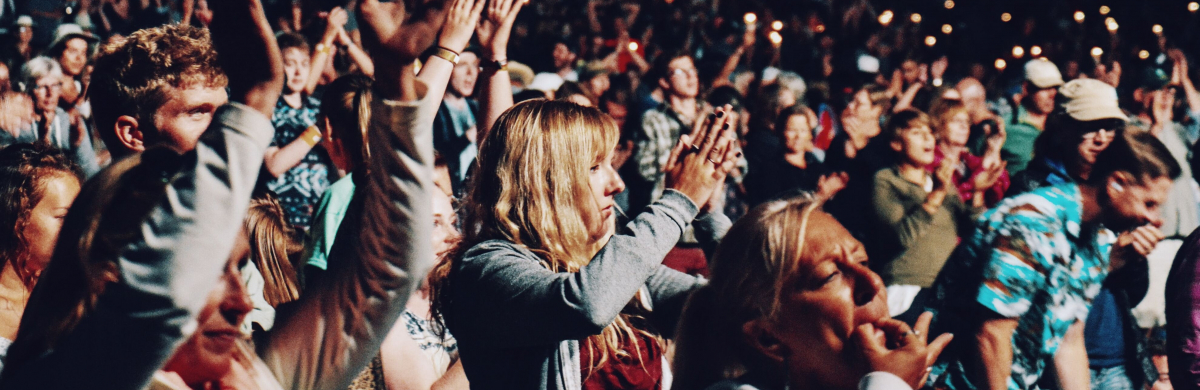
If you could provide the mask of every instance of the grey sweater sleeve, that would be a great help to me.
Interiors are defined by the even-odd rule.
[[[118,281],[108,285],[91,312],[49,352],[21,366],[19,372],[5,372],[4,388],[73,389],[101,387],[112,389],[141,389],[149,382],[154,372],[170,357],[174,350],[196,327],[196,315],[201,310],[224,268],[244,218],[265,150],[274,130],[267,118],[246,106],[233,103],[221,108],[194,151],[183,155],[181,171],[166,184],[165,193],[142,222],[132,243],[126,245],[115,260],[120,273]],[[77,202],[87,202],[96,198],[85,192]]]
[[[433,152],[432,141],[432,114],[437,111],[421,107],[441,102],[424,99],[416,102],[404,103],[379,100],[373,102],[369,134],[371,153],[369,174],[357,189],[330,254],[328,275],[307,288],[301,299],[282,312],[261,355],[284,389],[344,389],[377,354],[382,341],[403,310],[408,297],[427,273],[435,258],[431,244],[433,217],[429,209],[431,202]]]
[[[614,235],[607,244],[589,263],[577,272],[552,272],[544,266],[534,254],[509,242],[491,241],[480,244],[468,250],[456,274],[453,309],[449,315],[451,330],[461,342],[487,347],[515,347],[552,344],[565,340],[581,339],[598,333],[612,322],[643,285],[661,269],[661,263],[696,213],[698,208],[683,194],[668,189],[664,195],[630,223],[625,234]]]

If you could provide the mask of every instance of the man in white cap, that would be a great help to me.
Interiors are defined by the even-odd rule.
[[[77,24],[64,23],[58,26],[55,32],[55,39],[48,49],[47,55],[57,61],[63,70],[63,80],[62,93],[60,97],[60,106],[69,111],[81,105],[81,94],[85,88],[82,79],[82,75],[90,57],[90,45],[99,40],[93,35],[86,32]],[[91,116],[85,113],[85,117]]]
[[[1024,68],[1025,80],[1023,84],[1020,102],[1013,116],[1008,122],[1006,140],[1001,152],[1002,158],[1008,162],[1009,174],[1013,175],[1025,169],[1032,157],[1035,141],[1044,128],[1046,120],[1055,107],[1055,99],[1058,92],[1057,88],[1064,84],[1062,76],[1055,64],[1045,59],[1038,59],[1027,62]]]

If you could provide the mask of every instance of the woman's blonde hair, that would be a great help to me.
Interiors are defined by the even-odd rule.
[[[450,298],[455,264],[461,261],[466,250],[479,243],[489,240],[505,240],[528,249],[539,256],[544,266],[553,272],[575,272],[587,265],[604,243],[593,242],[583,216],[594,209],[589,178],[589,168],[612,152],[620,133],[614,121],[596,109],[569,102],[536,99],[519,103],[503,113],[485,136],[477,158],[474,178],[464,203],[463,238],[431,274],[430,282],[434,313],[443,322],[455,303]],[[648,335],[629,326],[627,313],[622,315],[591,340],[602,355],[592,361],[599,367],[609,356],[628,356],[619,346],[622,341],[636,343],[639,335]]]
[[[264,193],[252,199],[244,223],[245,233],[249,236],[250,258],[264,278],[264,299],[273,307],[296,300],[300,297],[301,292],[296,271],[290,260],[291,256],[297,252],[297,243],[293,241],[291,227],[286,223],[283,210],[273,195]]]
[[[819,209],[820,203],[807,193],[796,197],[772,201],[758,206],[736,222],[722,241],[709,265],[712,278],[709,284],[693,293],[686,306],[679,326],[675,359],[675,381],[672,389],[703,389],[716,382],[741,376],[754,368],[775,365],[743,341],[742,324],[761,318],[772,319],[779,314],[785,283],[801,271],[799,259],[804,255],[805,243],[811,215]],[[780,381],[780,388],[784,377],[763,379]]]
[[[935,106],[931,112],[933,128],[935,136],[939,141],[946,139],[948,130],[948,124],[953,121],[954,116],[968,112],[964,104],[958,101],[946,101],[942,104]]]

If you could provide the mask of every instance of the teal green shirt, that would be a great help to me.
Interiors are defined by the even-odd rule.
[[[1006,128],[1006,139],[1001,151],[1001,158],[1008,163],[1007,169],[1010,176],[1025,170],[1032,158],[1035,142],[1042,130],[1027,120],[1029,114],[1023,105],[1018,105],[1015,121],[1010,121]]]
[[[330,186],[323,195],[315,212],[306,250],[307,254],[304,263],[322,270],[327,269],[328,256],[331,250],[339,228],[354,194],[356,186],[350,173]]]

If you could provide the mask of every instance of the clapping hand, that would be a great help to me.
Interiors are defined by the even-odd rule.
[[[698,205],[706,204],[712,194],[723,182],[727,174],[735,168],[737,160],[741,153],[733,143],[735,138],[732,133],[731,116],[732,107],[727,105],[716,110],[715,114],[708,115],[704,121],[699,122],[691,135],[684,135],[672,151],[664,168],[666,188],[674,189],[682,193]]]

